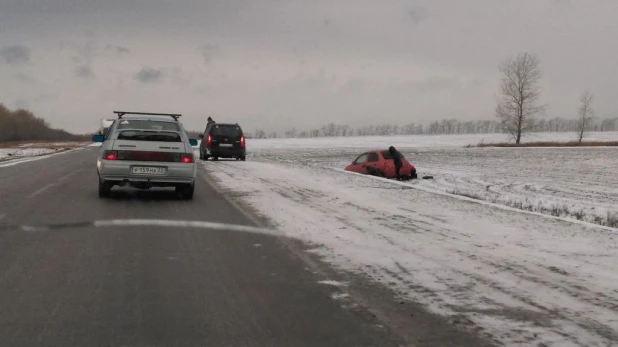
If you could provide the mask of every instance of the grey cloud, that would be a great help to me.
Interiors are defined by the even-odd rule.
[[[553,0],[554,4],[555,4],[559,6],[568,6],[572,5],[572,4],[571,0]]]
[[[91,34],[88,38],[84,43],[77,43],[62,41],[58,44],[61,51],[67,50],[73,54],[70,59],[74,66],[74,74],[77,78],[86,79],[91,79],[95,77],[92,67],[93,60],[98,56],[95,39]]]
[[[55,91],[56,92],[46,93],[40,94],[33,98],[32,102],[37,103],[44,102],[48,100],[54,100],[61,96],[62,94],[61,92]]]
[[[161,80],[163,76],[163,73],[161,69],[155,69],[147,67],[143,68],[139,71],[139,72],[135,74],[134,78],[140,82],[145,83],[155,83]]]
[[[78,77],[86,79],[94,78],[95,76],[90,65],[80,65],[82,66],[78,66],[75,70],[75,75]]]
[[[0,49],[0,56],[4,59],[7,64],[14,65],[18,65],[28,63],[30,60],[30,48],[20,45],[15,45],[11,46],[7,46]]]
[[[20,109],[25,109],[29,108],[30,104],[30,103],[28,100],[21,98],[14,101],[13,104],[14,107]]]
[[[200,47],[200,51],[205,63],[207,64],[211,62],[213,58],[217,55],[219,47],[217,45],[207,44]]]
[[[96,49],[95,38],[91,36],[83,46],[78,47],[78,51],[79,57],[84,62],[88,63],[92,62],[92,61],[97,54],[96,53]]]
[[[407,11],[408,18],[411,22],[413,25],[417,25],[428,17],[428,12],[426,8],[421,6],[417,6],[413,8],[412,8]]]
[[[123,55],[121,54],[126,54],[130,53],[130,49],[126,47],[117,45],[113,45],[107,44],[106,47],[107,50],[111,50],[118,54]]]
[[[33,77],[27,74],[23,73],[18,73],[13,75],[14,78],[19,81],[22,82],[30,84],[34,83],[35,81]]]
[[[20,108],[29,109],[37,105],[41,105],[46,103],[46,102],[58,99],[63,93],[57,92],[53,92],[51,93],[43,93],[25,98],[21,97],[18,98],[12,103],[14,108]]]

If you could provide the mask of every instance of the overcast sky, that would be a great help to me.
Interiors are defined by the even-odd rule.
[[[113,116],[112,110],[128,110],[182,113],[186,128],[203,129],[207,115],[219,122],[239,122],[248,130],[263,129],[314,128],[330,121],[355,125],[390,123],[424,123],[441,118],[492,119],[500,78],[498,66],[507,56],[524,51],[537,54],[544,74],[542,100],[548,104],[548,116],[575,117],[579,97],[586,88],[595,94],[594,106],[598,117],[618,116],[618,0],[429,0],[423,1],[369,0],[0,0],[0,102],[11,108],[24,107],[47,119],[52,126],[83,133],[97,129],[101,118]]]

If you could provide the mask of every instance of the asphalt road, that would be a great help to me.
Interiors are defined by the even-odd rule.
[[[307,269],[307,264],[276,237],[236,231],[179,227],[137,226],[96,227],[88,223],[98,220],[125,219],[161,219],[203,221],[251,225],[251,221],[224,197],[208,184],[200,172],[193,201],[179,199],[174,192],[162,190],[141,191],[129,189],[114,191],[111,198],[98,198],[94,148],[12,166],[0,168],[0,345],[5,346],[398,346],[411,344],[365,309],[349,309],[331,297],[339,288],[318,283],[328,278]],[[67,226],[46,230],[23,230],[6,226],[51,224]],[[421,337],[428,327],[406,327]],[[456,335],[451,335],[451,345],[459,345]]]

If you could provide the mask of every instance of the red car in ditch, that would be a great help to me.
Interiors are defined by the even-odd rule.
[[[388,150],[372,150],[364,153],[360,155],[349,165],[344,170],[363,174],[367,174],[379,176],[387,178],[396,178],[395,167],[392,157]],[[400,176],[404,179],[416,179],[417,177],[416,169],[401,153],[403,166],[400,170]]]

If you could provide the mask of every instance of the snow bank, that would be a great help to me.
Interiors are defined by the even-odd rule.
[[[37,156],[53,153],[57,152],[60,149],[46,148],[36,148],[20,147],[15,148],[0,148],[0,160],[4,160],[16,158],[21,158]]]

